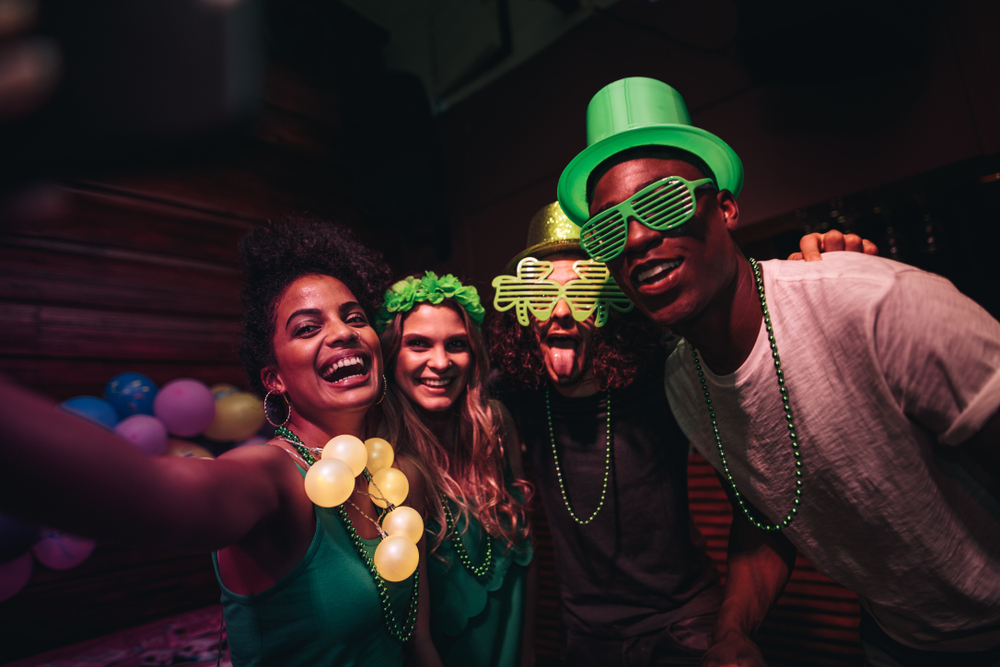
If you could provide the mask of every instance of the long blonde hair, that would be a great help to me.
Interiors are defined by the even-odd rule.
[[[428,515],[435,520],[440,529],[432,535],[430,550],[434,552],[449,535],[441,495],[445,496],[459,508],[459,516],[455,517],[455,530],[467,529],[470,516],[474,517],[489,535],[503,540],[509,548],[528,535],[526,504],[531,497],[531,486],[523,480],[515,480],[511,483],[522,495],[523,501],[510,493],[505,482],[506,458],[500,435],[503,427],[502,416],[489,399],[486,383],[489,372],[488,357],[480,332],[463,308],[454,299],[448,298],[439,304],[457,312],[467,330],[472,362],[467,386],[452,408],[451,420],[458,420],[457,427],[450,430],[450,442],[442,442],[427,426],[416,406],[391,380],[387,381],[386,396],[381,405],[379,435],[392,443],[403,456],[408,454],[424,475],[429,491],[427,501]],[[408,312],[394,314],[380,336],[387,377],[393,378],[397,356],[401,348],[403,324]]]

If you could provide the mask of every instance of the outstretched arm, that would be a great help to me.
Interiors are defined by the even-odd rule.
[[[734,502],[734,516],[729,539],[727,576],[723,601],[713,633],[712,645],[702,660],[702,667],[757,667],[765,664],[759,649],[751,639],[785,587],[794,564],[796,549],[784,536],[776,532],[766,532],[752,526]],[[729,484],[723,479],[724,489]]]
[[[803,236],[800,240],[800,251],[790,255],[788,260],[822,261],[821,253],[839,251],[860,252],[871,255],[878,255],[878,249],[874,243],[855,234],[844,234],[836,230],[832,230],[822,234],[814,233]]]
[[[89,537],[162,547],[180,551],[205,552],[234,544],[263,519],[277,513],[282,503],[280,479],[290,466],[279,466],[276,448],[242,448],[215,461],[169,457],[147,458],[113,434],[55,407],[52,403],[0,377],[0,420],[5,426],[4,440],[0,443],[0,511],[61,528]]]

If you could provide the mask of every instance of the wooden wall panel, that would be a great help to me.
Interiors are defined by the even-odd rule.
[[[168,359],[182,361],[210,361],[233,360],[238,325],[233,322],[186,317],[21,304],[0,304],[0,320],[4,325],[0,332],[0,345],[8,355],[28,355],[68,359],[77,358],[101,358],[128,361],[139,359]]]
[[[22,193],[8,202],[3,221],[3,232],[5,236],[55,240],[92,248],[102,248],[106,253],[120,250],[132,253],[145,253],[152,262],[158,264],[154,257],[189,259],[234,270],[236,261],[236,242],[251,224],[243,218],[220,215],[175,203],[169,203],[72,183],[41,185]],[[85,248],[78,248],[76,252],[85,253]]]
[[[147,263],[63,252],[53,249],[12,244],[0,246],[0,301],[70,305],[83,305],[127,312],[145,312],[151,310],[201,316],[239,318],[239,293],[235,271],[195,271],[188,268],[161,266],[152,277]]]

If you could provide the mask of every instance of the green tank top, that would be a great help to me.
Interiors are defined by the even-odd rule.
[[[431,607],[431,631],[433,643],[446,667],[514,667],[520,664],[527,582],[526,572],[533,553],[528,539],[506,552],[502,544],[494,539],[492,549],[494,564],[485,578],[478,579],[462,564],[450,539],[446,539],[434,553],[426,558]],[[474,518],[461,539],[473,565],[481,565],[486,554],[485,532]],[[429,521],[429,531],[437,531],[435,522]],[[457,517],[457,507],[449,501],[453,515]]]
[[[219,573],[217,555],[213,553],[216,575],[222,589],[222,603],[232,661],[234,667],[390,666],[403,664],[403,644],[389,635],[379,595],[370,573],[335,510],[316,507],[317,527],[310,547],[295,569],[273,586],[259,594],[241,595],[232,592],[223,585]],[[402,625],[405,620],[414,580],[413,576],[401,583],[385,582],[397,622]],[[363,541],[370,557],[380,541],[375,539]]]

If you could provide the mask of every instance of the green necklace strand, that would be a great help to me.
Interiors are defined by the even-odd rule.
[[[606,496],[610,471],[613,443],[611,429],[611,393],[610,388],[607,393],[606,450],[606,456],[602,492],[596,508],[589,518],[582,520],[577,516],[570,505],[559,461],[554,433],[551,411],[550,391],[546,388],[546,411],[551,444],[558,483],[564,503],[572,519],[580,525],[586,525],[593,521],[603,506]]]
[[[465,567],[480,583],[489,575],[493,565],[492,545],[493,539],[483,528],[482,532],[486,540],[486,553],[482,563],[478,566],[474,565],[456,528],[454,517],[448,504],[448,498],[441,493],[441,501],[444,509],[447,526],[453,547],[458,555],[460,561]]]
[[[779,524],[771,524],[757,520],[752,514],[739,490],[728,465],[712,400],[696,348],[690,345],[692,355],[705,400],[723,471],[733,490],[734,496],[747,519],[760,530],[769,531],[779,531],[789,525],[797,514],[800,506],[803,485],[802,476],[802,462],[790,404],[788,390],[785,384],[776,342],[766,302],[763,282],[759,266],[755,259],[749,258],[754,275],[776,373],[793,454],[795,467],[796,485],[792,508]]]
[[[360,558],[367,567],[377,589],[383,612],[387,630],[391,637],[403,643],[409,641],[415,628],[418,604],[419,580],[419,572],[414,573],[413,588],[408,606],[406,617],[401,627],[392,608],[388,589],[384,581],[377,571],[374,561],[365,548],[363,540],[357,532],[344,506],[340,505],[335,508],[339,517],[356,549]],[[314,464],[316,459],[311,450],[306,447],[299,437],[286,427],[278,427],[274,434],[283,438],[293,445],[303,458],[310,466]],[[370,476],[365,468],[365,478],[370,480]]]

